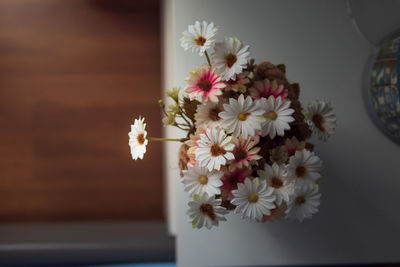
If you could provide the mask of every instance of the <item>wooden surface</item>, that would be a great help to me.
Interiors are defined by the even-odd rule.
[[[160,76],[159,5],[158,1],[131,1],[37,0],[1,0],[0,5],[0,222],[21,221],[137,220],[162,220],[162,205],[161,143],[150,143],[144,161],[132,161],[128,145],[128,134],[133,118],[140,114],[146,116],[149,135],[161,136],[160,112],[156,101],[161,97]]]

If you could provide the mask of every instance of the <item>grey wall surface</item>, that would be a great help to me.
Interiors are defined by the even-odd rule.
[[[349,19],[345,1],[262,1],[212,0],[198,1],[176,0],[174,5],[175,57],[176,66],[174,79],[178,86],[185,86],[184,79],[190,71],[206,60],[197,55],[183,51],[178,41],[183,31],[196,20],[214,21],[220,28],[217,39],[222,40],[224,36],[236,36],[250,46],[251,54],[258,62],[268,60],[276,64],[285,62],[289,79],[300,83],[302,104],[318,99],[327,99],[333,103],[338,119],[337,132],[327,144],[314,140],[316,151],[325,163],[321,210],[312,220],[306,220],[302,223],[285,221],[261,224],[244,221],[237,214],[232,214],[218,228],[194,230],[187,221],[186,211],[189,198],[181,186],[179,190],[177,259],[180,266],[210,266],[223,265],[227,266],[336,263],[400,262],[400,249],[398,241],[400,237],[400,215],[398,206],[400,202],[400,147],[389,140],[378,130],[370,119],[363,100],[363,84],[364,72],[372,52],[370,44],[360,37]]]
[[[360,31],[368,41],[375,45],[378,45],[390,35],[394,32],[399,33],[400,31],[400,0],[350,0],[347,4],[350,12],[356,21]]]

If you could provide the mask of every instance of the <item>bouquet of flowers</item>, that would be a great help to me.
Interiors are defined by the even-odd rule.
[[[184,32],[180,40],[183,48],[205,57],[207,63],[190,72],[190,76],[185,79],[187,85],[183,92],[178,87],[166,92],[170,103],[167,107],[161,99],[159,103],[165,115],[163,119],[164,125],[174,126],[186,132],[186,138],[175,139],[155,138],[148,137],[143,118],[136,119],[129,134],[129,142],[133,159],[143,158],[148,141],[182,141],[179,156],[179,166],[181,170],[181,181],[193,200],[188,203],[189,209],[187,213],[194,228],[218,226],[219,221],[226,221],[225,215],[232,211],[251,221],[262,222],[285,218],[302,220],[317,212],[320,201],[320,189],[322,161],[313,151],[313,144],[306,142],[313,134],[325,142],[333,133],[336,126],[336,118],[330,103],[323,101],[311,102],[304,110],[299,100],[300,88],[298,83],[290,83],[285,76],[285,64],[275,65],[269,62],[256,63],[250,57],[249,46],[243,44],[238,38],[227,37],[221,42],[214,42],[218,30],[213,23],[196,22]]]

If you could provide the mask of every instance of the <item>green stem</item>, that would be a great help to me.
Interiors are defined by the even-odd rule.
[[[183,123],[177,123],[178,126],[183,127],[190,128],[191,126],[192,125],[188,125]]]
[[[178,139],[170,138],[161,138],[147,137],[148,140],[153,141],[171,141],[184,142],[188,140],[187,138],[176,138]]]
[[[180,107],[180,104],[179,107],[181,114],[180,115],[185,121],[188,125],[190,128],[191,126],[191,124],[188,119],[185,119],[187,118],[183,115],[186,115],[187,116],[183,109]]]
[[[174,99],[177,104],[180,111],[180,115],[178,112],[178,116],[179,114],[181,118],[182,117],[188,125],[188,127],[191,127],[191,123],[188,121],[184,115],[186,115],[187,116],[183,109],[182,109],[180,104],[179,99]]]
[[[211,62],[207,51],[205,51],[205,55],[209,65],[211,68]]]
[[[184,131],[188,131],[190,129],[188,128],[184,128],[178,124],[174,125],[172,125]]]

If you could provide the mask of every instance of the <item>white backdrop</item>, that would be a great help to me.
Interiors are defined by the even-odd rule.
[[[399,211],[400,195],[400,147],[389,140],[377,129],[369,117],[363,101],[363,80],[367,63],[372,52],[370,44],[360,37],[349,19],[344,1],[320,1],[316,0],[296,1],[271,1],[205,0],[201,1],[176,0],[172,2],[173,9],[173,45],[170,51],[173,55],[171,65],[175,67],[172,80],[177,86],[185,87],[184,79],[190,71],[206,60],[196,55],[182,50],[178,41],[183,31],[196,20],[214,21],[220,28],[217,39],[221,41],[224,36],[236,36],[250,46],[252,56],[258,61],[268,60],[275,64],[286,63],[288,79],[301,84],[301,99],[304,104],[315,99],[328,99],[333,103],[338,119],[337,133],[327,144],[315,140],[317,154],[324,160],[325,165],[320,212],[311,220],[306,220],[302,223],[283,221],[263,224],[251,223],[241,220],[238,215],[233,214],[216,229],[193,230],[187,220],[186,211],[189,198],[180,184],[178,189],[177,242],[177,257],[179,266],[225,266],[335,263],[400,261],[400,215]],[[175,167],[177,148],[173,150],[169,147],[167,163],[168,179],[178,181],[178,171]],[[176,135],[171,130],[168,135]]]

